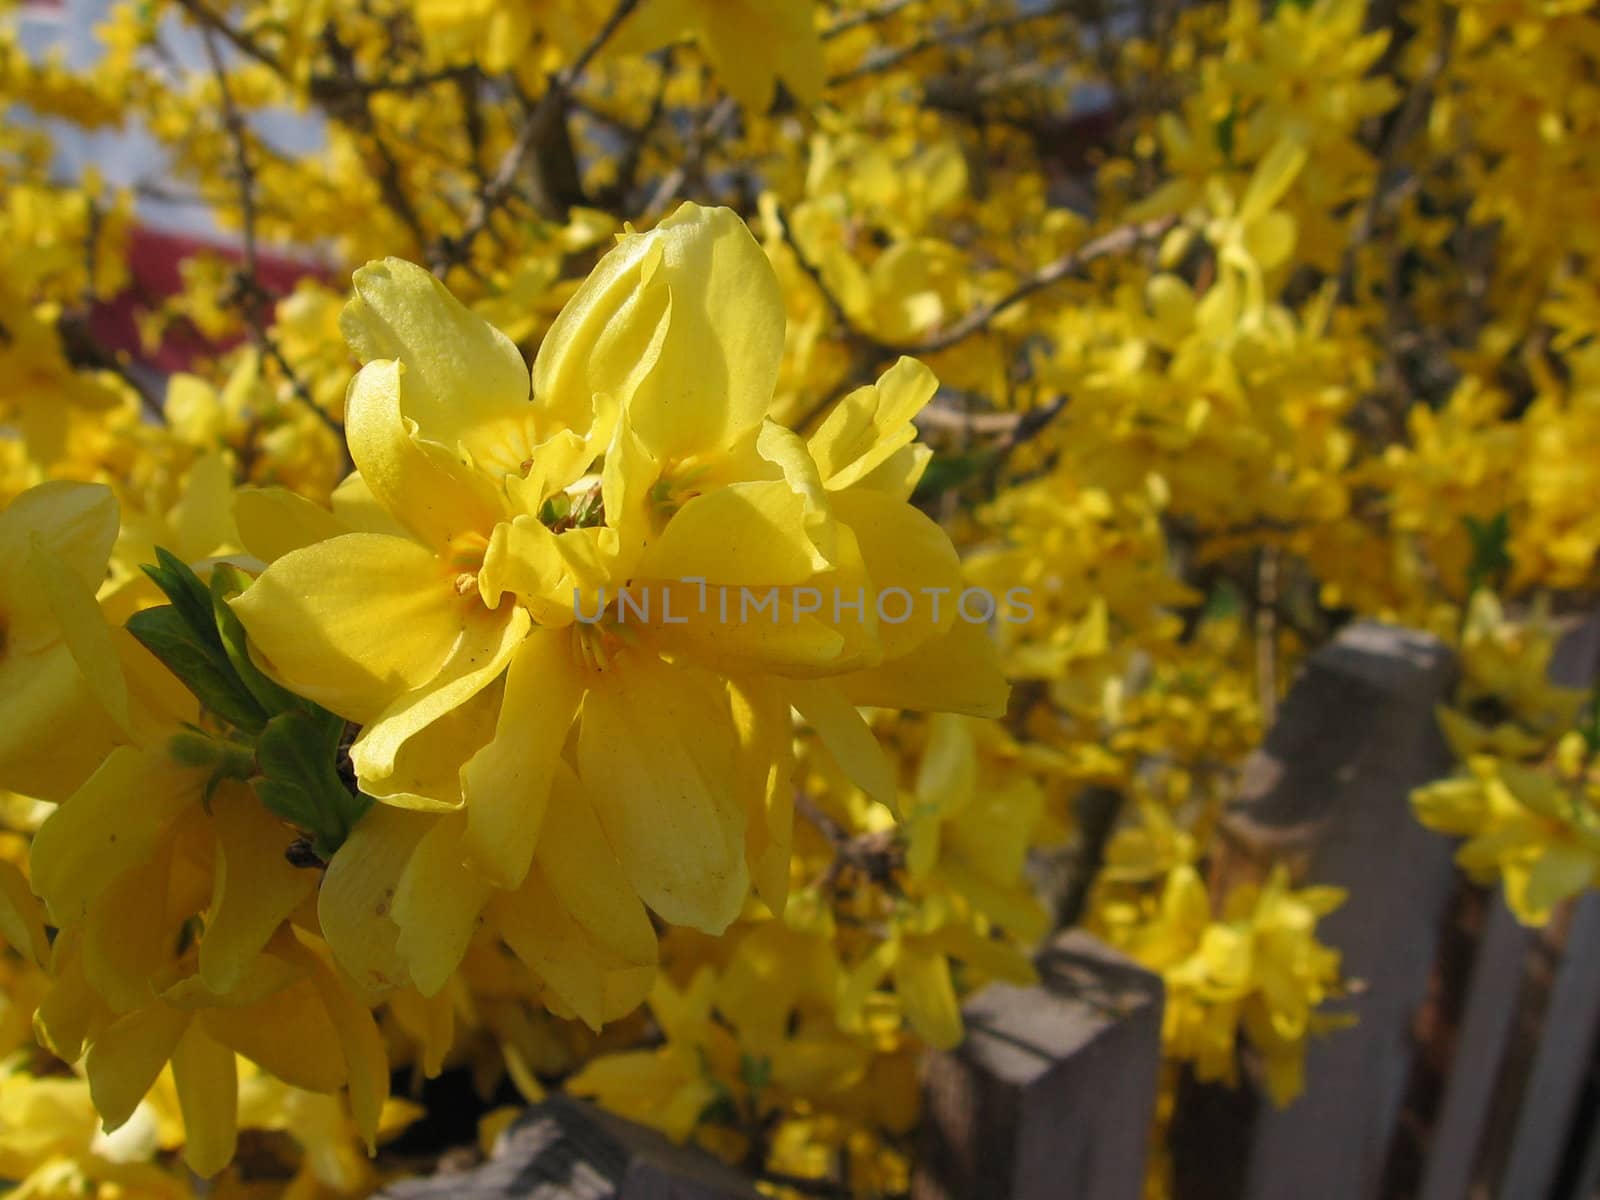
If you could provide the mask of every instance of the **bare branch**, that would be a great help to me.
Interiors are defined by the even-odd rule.
[[[242,53],[271,68],[274,72],[287,77],[281,63],[249,35],[229,24],[199,0],[177,0],[179,6],[191,15],[204,29],[221,36]]]
[[[1072,5],[1058,3],[1035,11],[1017,12],[990,18],[941,34],[930,32],[903,46],[885,49],[872,55],[857,65],[829,78],[828,86],[840,86],[868,76],[888,71],[926,52],[958,46],[984,36],[1034,22],[1070,13]]]
[[[595,36],[576,58],[548,81],[546,89],[478,198],[461,233],[454,238],[442,239],[433,259],[436,273],[464,260],[472,244],[513,191],[516,180],[528,157],[556,122],[563,119],[568,91],[590,63],[638,6],[641,0],[619,0],[611,14]]]
[[[682,192],[689,180],[689,164],[688,160],[676,167],[662,179],[643,210],[642,218],[648,222],[663,214],[665,210]],[[724,96],[711,111],[695,134],[696,150],[692,157],[698,158],[700,146],[719,136],[738,113],[738,105],[732,98]]]
[[[911,5],[915,0],[890,0],[876,9],[861,11],[842,18],[821,32],[820,37],[826,41],[837,37],[851,30],[888,19]]]
[[[203,42],[221,98],[224,124],[233,148],[235,171],[240,203],[242,243],[246,273],[254,280],[258,272],[258,251],[256,238],[255,173],[248,149],[248,130],[233,95],[227,73],[210,27],[204,31]]]
[[[1359,217],[1343,256],[1339,280],[1339,299],[1345,303],[1353,296],[1359,252],[1374,236],[1384,204],[1391,196],[1386,181],[1394,172],[1406,147],[1425,122],[1432,105],[1433,92],[1448,63],[1453,50],[1459,15],[1457,7],[1448,5],[1441,10],[1439,36],[1432,56],[1411,87],[1384,140],[1370,193]]]
[[[890,352],[911,355],[929,354],[949,348],[982,331],[998,316],[1042,291],[1079,274],[1094,261],[1130,252],[1139,245],[1163,237],[1176,223],[1178,218],[1170,216],[1116,228],[1094,239],[1031,275],[1002,297],[976,309],[946,328],[917,342],[884,345]]]

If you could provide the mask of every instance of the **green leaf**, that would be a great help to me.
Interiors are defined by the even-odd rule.
[[[143,569],[164,593],[196,634],[206,643],[221,650],[221,641],[215,630],[211,596],[205,585],[187,565],[164,548],[157,546],[155,552],[159,566],[144,565]]]
[[[211,575],[210,595],[213,621],[225,655],[239,679],[267,714],[274,714],[310,704],[272,681],[259,670],[249,656],[245,630],[227,601],[244,590],[251,581],[246,574],[230,564],[216,564]]]
[[[770,1058],[766,1056],[755,1057],[748,1054],[740,1054],[740,1071],[741,1077],[747,1088],[753,1093],[759,1093],[770,1084],[772,1075],[772,1063]]]
[[[1600,680],[1597,680],[1591,688],[1588,696],[1585,701],[1579,717],[1578,728],[1584,739],[1590,754],[1600,753]]]
[[[253,784],[259,798],[271,811],[310,833],[315,853],[325,861],[331,858],[373,801],[347,787],[338,770],[338,757],[344,722],[332,713],[295,708],[272,717],[259,737],[256,759],[261,775]]]
[[[1472,556],[1467,569],[1467,589],[1469,597],[1482,587],[1497,588],[1509,572],[1512,564],[1509,553],[1510,526],[1508,510],[1501,510],[1485,522],[1470,516],[1462,517],[1471,543]]]
[[[205,709],[240,729],[252,734],[260,732],[268,716],[238,677],[221,646],[220,639],[207,639],[176,604],[144,610],[133,615],[127,622],[127,629],[169,669],[199,701]]]
[[[914,492],[913,503],[921,503],[951,490],[959,488],[978,476],[995,461],[995,452],[989,449],[950,454],[936,454],[929,462]]]
[[[1235,148],[1237,119],[1238,115],[1237,108],[1230,108],[1229,112],[1214,124],[1214,133],[1218,147],[1225,161],[1232,163]]]

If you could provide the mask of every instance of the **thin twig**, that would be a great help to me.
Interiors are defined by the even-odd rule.
[[[255,193],[256,176],[249,152],[247,126],[234,98],[221,55],[216,45],[212,30],[208,28],[203,36],[206,52],[220,92],[224,124],[233,146],[240,207],[243,266],[235,281],[240,310],[254,342],[274,360],[288,381],[295,396],[344,444],[343,429],[316,401],[305,382],[298,376],[267,329],[264,311],[271,297],[260,282]]]
[[[209,27],[203,34],[203,44],[220,93],[224,124],[232,145],[241,214],[241,232],[245,269],[253,280],[258,274],[258,255],[256,239],[255,172],[248,151],[248,130],[234,98],[225,68],[212,31]]]
[[[1069,14],[1072,8],[1071,4],[1056,4],[1035,11],[1012,13],[979,21],[941,35],[929,33],[903,46],[887,49],[870,56],[863,62],[827,79],[828,86],[838,86],[892,69],[925,52],[953,47],[993,33],[1013,28],[1036,21]]]
[[[822,31],[820,37],[824,41],[833,39],[851,30],[888,19],[911,5],[916,0],[890,0],[876,9],[858,12],[842,18]]]
[[[198,0],[178,0],[179,5],[201,24],[203,28],[221,36],[242,53],[267,66],[280,75],[286,75],[282,64],[249,35],[232,26]]]
[[[647,224],[662,215],[667,207],[681,194],[689,179],[689,163],[687,158],[662,178],[643,210],[643,219]],[[739,112],[737,103],[730,97],[724,97],[711,111],[694,135],[697,147],[717,138]]]
[[[549,80],[545,90],[486,186],[482,189],[463,229],[456,237],[443,240],[433,258],[436,272],[465,259],[473,243],[514,189],[516,180],[528,157],[554,121],[562,119],[567,94],[589,64],[638,6],[641,0],[619,0],[609,18],[575,59]]]
[[[1141,244],[1164,236],[1176,223],[1177,218],[1170,216],[1139,223],[1122,226],[1088,242],[1030,276],[1002,297],[978,308],[944,329],[919,341],[910,343],[884,343],[886,349],[894,353],[913,355],[928,354],[947,349],[984,330],[995,318],[1036,294],[1077,275],[1095,261],[1128,252]]]
[[[815,827],[833,848],[834,856],[819,884],[828,889],[835,887],[846,869],[852,869],[878,886],[891,890],[896,887],[895,876],[904,863],[904,846],[893,828],[854,836],[803,791],[796,789],[794,800],[795,812]]]
[[[1353,295],[1359,252],[1374,235],[1383,206],[1391,195],[1386,182],[1398,166],[1401,155],[1426,120],[1432,104],[1433,92],[1447,65],[1453,50],[1459,15],[1458,6],[1445,5],[1441,12],[1438,42],[1430,59],[1409,90],[1399,113],[1389,128],[1380,153],[1371,191],[1357,221],[1342,259],[1338,293],[1341,302],[1347,302]]]
[[[781,209],[777,209],[775,215],[783,237],[800,268],[820,294],[833,319],[842,329],[847,339],[854,342],[871,344],[876,340],[855,326],[842,302],[827,282],[819,265],[813,262],[799,244],[787,216]]]
[[[1263,727],[1270,727],[1276,718],[1278,687],[1278,576],[1279,564],[1277,547],[1264,545],[1258,551],[1256,605],[1254,625],[1258,699]]]

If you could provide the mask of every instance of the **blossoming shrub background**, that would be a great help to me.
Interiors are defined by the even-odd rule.
[[[29,15],[0,5],[0,791],[1,1176],[47,1195],[216,1195],[357,1195],[428,1163],[390,1139],[467,1111],[485,1145],[525,1100],[559,1087],[712,1150],[778,1188],[903,1194],[918,1120],[917,1057],[961,1042],[960,998],[989,980],[1033,981],[1032,949],[1063,921],[1080,924],[1164,977],[1168,1101],[1183,1071],[1294,1100],[1309,1037],[1335,1034],[1345,979],[1316,922],[1344,898],[1275,866],[1252,880],[1217,871],[1218,825],[1299,661],[1357,616],[1430,630],[1462,655],[1459,701],[1439,715],[1461,770],[1415,796],[1417,819],[1462,841],[1459,864],[1534,924],[1596,881],[1600,702],[1544,680],[1560,619],[1592,604],[1600,530],[1599,21],[1584,0],[1107,4],[953,0],[369,0],[145,0],[108,6],[89,63],[26,50]],[[158,200],[222,231],[216,248],[183,256],[172,294],[149,294],[135,269],[141,214]],[[147,170],[116,185],[56,145],[146,144]],[[993,619],[972,621],[955,601],[969,588],[997,598]],[[113,335],[117,307],[137,317],[132,345]],[[1149,1186],[1169,1184],[1158,1126]]]

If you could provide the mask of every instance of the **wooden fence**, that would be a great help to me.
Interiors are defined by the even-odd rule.
[[[1420,827],[1410,812],[1409,791],[1453,768],[1433,714],[1455,685],[1455,665],[1443,645],[1422,635],[1369,623],[1354,625],[1311,657],[1245,776],[1240,802],[1227,821],[1228,851],[1218,858],[1218,887],[1287,857],[1301,882],[1345,885],[1350,900],[1322,926],[1361,988],[1350,1001],[1359,1024],[1312,1043],[1304,1096],[1276,1110],[1248,1086],[1236,1091],[1184,1082],[1171,1138],[1178,1200],[1354,1200],[1392,1196],[1428,1200],[1590,1200],[1600,1195],[1600,1089],[1593,1066],[1600,998],[1600,895],[1588,895],[1545,932],[1524,930],[1495,896],[1466,885],[1451,862],[1455,844]],[[928,1057],[913,1200],[1139,1200],[1156,1098],[1162,1004],[1159,980],[1079,931],[1066,931],[1044,948],[1038,988],[993,984],[966,1000],[967,1039],[957,1051]],[[701,1200],[758,1195],[751,1181],[699,1154],[566,1097],[533,1108],[504,1136],[491,1161],[473,1171],[394,1185],[384,1195],[400,1200],[440,1196],[550,1200]],[[1600,621],[1591,621],[1563,643],[1552,672],[1569,685],[1589,679],[1600,647]]]

